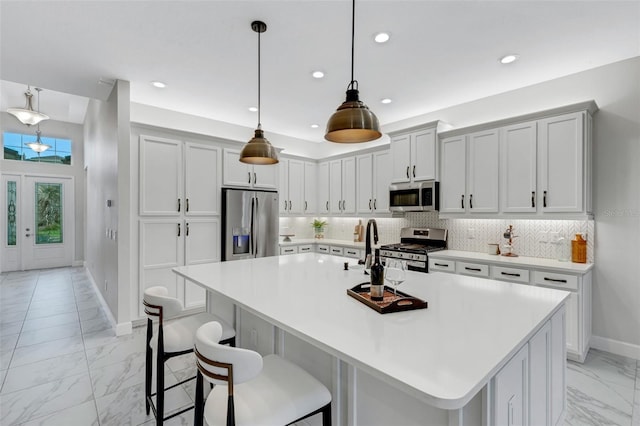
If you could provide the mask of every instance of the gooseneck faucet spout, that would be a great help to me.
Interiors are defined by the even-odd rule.
[[[378,234],[377,223],[375,219],[370,219],[367,224],[366,230],[365,243],[365,274],[367,269],[369,269],[372,263],[372,255],[371,234],[371,227],[373,224],[373,231],[374,245],[378,244]]]

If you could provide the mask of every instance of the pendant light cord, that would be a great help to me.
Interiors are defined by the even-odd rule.
[[[354,55],[355,50],[354,47],[355,41],[354,43],[355,37],[355,0],[353,0],[352,3],[352,33],[351,66],[351,81],[350,85],[353,89],[354,77]]]
[[[261,129],[261,45],[260,43],[261,39],[261,33],[262,32],[258,31],[258,129]]]

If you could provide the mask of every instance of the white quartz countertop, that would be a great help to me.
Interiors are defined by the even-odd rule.
[[[386,314],[380,314],[346,294],[347,289],[368,280],[361,269],[355,269],[355,259],[316,253],[301,254],[178,267],[173,269],[176,273],[214,293],[222,294],[244,309],[360,369],[438,408],[455,409],[463,407],[562,304],[569,292],[438,272],[428,274],[410,271],[400,290],[428,301],[428,309]],[[351,266],[350,270],[342,270],[346,260]]]
[[[315,244],[330,245],[346,247],[355,248],[365,248],[365,242],[355,242],[347,240],[329,239],[321,238],[323,239],[317,239],[313,238],[309,239],[302,239],[291,238],[291,242],[286,242],[280,241],[280,247],[284,247],[293,245],[310,244]],[[375,246],[379,247],[380,243]]]
[[[503,266],[535,268],[540,269],[552,270],[562,272],[584,274],[593,268],[593,263],[582,263],[563,262],[553,259],[538,258],[521,256],[515,257],[509,257],[498,255],[491,255],[483,253],[452,250],[445,250],[432,253],[429,253],[429,257],[435,259],[448,259],[468,261],[472,262],[475,261]]]

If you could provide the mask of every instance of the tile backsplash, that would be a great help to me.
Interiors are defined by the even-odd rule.
[[[486,252],[488,243],[497,243],[502,244],[506,242],[502,235],[509,225],[513,225],[516,237],[514,241],[514,252],[523,256],[543,258],[557,258],[562,247],[557,242],[560,237],[571,241],[577,233],[583,233],[587,241],[587,262],[594,262],[594,220],[521,220],[499,219],[439,219],[438,213],[408,213],[402,218],[377,218],[380,244],[398,243],[401,227],[432,227],[449,229],[448,248],[454,250],[460,250],[476,252]],[[360,218],[356,217],[330,217],[322,218],[328,222],[324,238],[344,240],[352,240],[354,228]],[[312,217],[282,217],[280,221],[280,234],[295,234],[295,238],[313,238]],[[365,226],[369,218],[362,217],[362,221]]]

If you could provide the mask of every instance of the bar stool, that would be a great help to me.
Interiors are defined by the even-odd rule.
[[[223,334],[223,327],[218,322],[210,322],[198,328],[195,338],[195,348],[197,371],[195,414],[194,425],[202,426],[205,419],[208,426],[263,425],[288,425],[322,412],[322,426],[331,426],[331,395],[328,389],[320,382],[298,366],[276,355],[262,356],[256,352],[246,349],[224,346],[218,343]],[[203,395],[203,376],[209,383],[218,385],[209,394],[205,403]]]
[[[168,290],[160,285],[145,289],[143,303],[148,319],[147,323],[145,389],[145,405],[147,415],[153,410],[157,425],[161,426],[164,421],[190,410],[193,406],[185,408],[168,416],[164,417],[164,392],[175,387],[194,379],[195,375],[165,389],[164,384],[164,365],[166,361],[174,357],[193,352],[195,333],[200,326],[211,321],[221,322],[221,344],[228,344],[235,347],[235,332],[234,328],[217,316],[209,313],[203,313],[172,319],[183,313],[184,309],[182,303],[177,299],[168,295]],[[156,373],[156,392],[152,393],[153,349],[157,350]],[[157,336],[153,336],[153,317],[159,318]],[[151,399],[156,395],[156,403]]]

